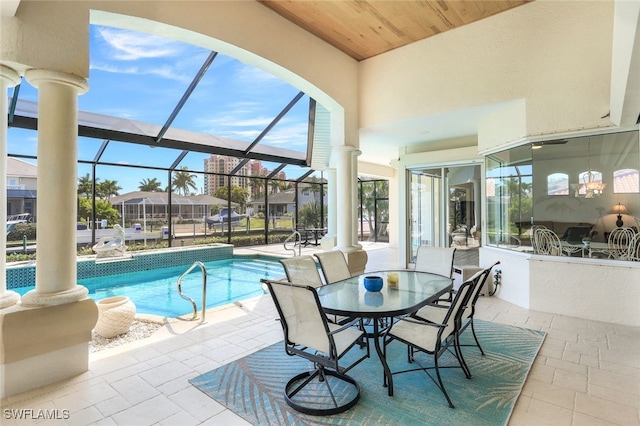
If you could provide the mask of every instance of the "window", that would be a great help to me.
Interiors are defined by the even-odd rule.
[[[541,148],[532,150],[529,144],[488,155],[485,160],[485,188],[487,211],[487,226],[484,243],[496,247],[533,253],[532,240],[533,229],[537,225],[549,228],[561,239],[568,238],[571,232],[589,232],[592,242],[606,243],[606,237],[616,226],[616,216],[610,207],[619,203],[627,207],[630,216],[640,216],[640,140],[638,130],[564,139],[540,144]],[[580,246],[574,255],[579,256],[581,251]]]
[[[547,195],[553,196],[554,195],[569,195],[569,176],[565,173],[554,173],[547,176]]]
[[[640,193],[640,188],[639,171],[636,169],[622,169],[614,171],[613,176],[613,193]]]

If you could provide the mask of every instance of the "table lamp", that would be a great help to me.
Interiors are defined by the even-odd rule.
[[[618,227],[622,227],[623,225],[622,214],[627,214],[629,213],[626,207],[626,206],[620,204],[619,202],[618,204],[613,206],[612,212],[613,214],[617,214],[616,226]]]

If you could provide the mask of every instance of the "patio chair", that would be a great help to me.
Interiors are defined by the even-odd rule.
[[[339,250],[333,250],[325,252],[315,253],[315,256],[318,260],[326,283],[329,284],[346,279],[351,278],[351,274],[343,252]]]
[[[313,257],[309,255],[303,256],[283,259],[279,259],[284,268],[286,276],[289,282],[295,282],[300,283],[314,287],[318,287],[324,284],[318,271],[317,265]]]
[[[453,271],[453,261],[456,248],[446,247],[435,247],[422,245],[418,247],[415,262],[415,271],[433,273],[451,278]]]
[[[469,280],[461,285],[454,297],[440,323],[431,322],[415,317],[404,317],[392,324],[383,335],[385,357],[388,345],[393,341],[397,340],[407,345],[408,351],[408,363],[417,363],[419,367],[392,372],[393,375],[416,371],[424,371],[445,396],[450,408],[455,408],[445,388],[440,372],[440,368],[461,368],[466,376],[468,377],[459,349],[456,343],[457,318],[465,308],[471,290],[476,282]],[[456,360],[458,365],[439,366],[439,361],[442,355],[447,352],[451,353]],[[422,366],[416,358],[416,352],[423,352],[433,357],[433,365]],[[435,370],[436,378],[431,374],[429,370]]]
[[[631,244],[636,234],[633,228],[629,227],[617,227],[610,232],[608,239],[608,248],[606,252],[610,258],[620,260],[627,260],[629,257],[632,250],[632,246]]]
[[[462,346],[477,346],[483,356],[485,354],[476,335],[473,319],[474,319],[476,303],[487,280],[491,273],[492,269],[500,263],[499,261],[489,267],[479,271],[467,280],[467,282],[473,282],[468,301],[459,315],[456,333],[456,344],[459,349],[459,354],[466,374],[468,378],[472,377],[470,370],[464,359],[461,349]],[[439,302],[438,304],[428,305],[417,311],[414,316],[427,321],[435,323],[442,323],[446,314],[449,306]],[[469,327],[470,324],[475,344],[470,344],[462,345],[460,342],[460,337],[465,330]]]
[[[277,309],[283,330],[286,355],[301,357],[313,363],[313,369],[305,371],[292,377],[285,386],[284,394],[287,404],[297,411],[312,415],[331,415],[345,411],[354,406],[359,399],[360,389],[356,381],[346,374],[353,367],[370,356],[368,341],[363,331],[348,324],[342,325],[328,323],[325,316],[317,294],[313,287],[275,281],[265,280]],[[357,344],[366,347],[366,353],[345,367],[339,364],[340,358]]]
[[[416,257],[414,271],[432,273],[452,278],[454,257],[456,248],[450,247],[437,247],[422,245],[418,247]],[[455,290],[453,290],[442,297],[440,299],[451,301]]]

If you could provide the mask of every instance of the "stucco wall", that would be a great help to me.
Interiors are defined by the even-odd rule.
[[[480,265],[488,265],[501,260],[502,283],[495,296],[528,309],[592,320],[635,326],[640,326],[640,263],[609,260],[596,261],[588,259],[535,255],[483,246],[480,250]]]
[[[521,120],[516,130],[524,126],[528,136],[612,125],[607,119],[602,119],[609,109],[613,17],[614,1],[535,1],[473,24],[455,29],[369,59],[361,63],[361,96],[360,125],[365,128],[375,125],[482,105],[525,99]],[[519,130],[503,135],[509,138],[518,137]]]

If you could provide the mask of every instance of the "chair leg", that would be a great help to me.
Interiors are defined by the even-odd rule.
[[[469,320],[471,323],[472,334],[477,345],[482,355],[484,356],[485,354],[477,338],[474,326],[473,318],[472,316]]]
[[[438,358],[437,354],[435,355],[434,356],[434,364],[436,372],[437,377],[439,382],[439,386],[441,390],[446,398],[450,408],[455,408],[446,390],[443,382],[441,377],[438,362]]]
[[[464,358],[462,353],[461,346],[458,333],[455,333],[454,349],[457,357],[458,357],[460,364],[467,379],[471,379],[472,375],[468,366]]]

